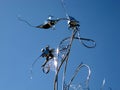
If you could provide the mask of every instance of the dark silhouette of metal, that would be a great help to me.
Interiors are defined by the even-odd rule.
[[[26,20],[21,18],[22,17],[17,17],[18,19],[19,20],[23,22],[24,22],[31,27],[39,28],[42,29],[48,29],[53,28],[51,29],[55,30],[55,26],[59,21],[64,20],[69,20],[66,18],[59,18],[53,19],[53,16],[49,16],[47,20],[42,24],[35,26],[31,24]]]

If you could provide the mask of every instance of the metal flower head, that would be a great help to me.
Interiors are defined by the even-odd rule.
[[[78,29],[80,26],[79,21],[77,21],[74,17],[70,16],[69,15],[68,22],[68,27],[69,29],[78,30]]]
[[[51,29],[55,30],[55,26],[59,21],[64,20],[68,20],[65,18],[53,18],[53,16],[49,15],[49,16],[46,21],[42,24],[35,26],[31,24],[27,21],[24,19],[20,17],[18,17],[18,20],[22,21],[23,22],[24,22],[31,27],[33,27],[43,29],[48,29],[53,28]]]

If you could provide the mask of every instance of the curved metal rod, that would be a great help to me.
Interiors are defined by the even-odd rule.
[[[74,39],[76,39],[80,40],[81,44],[88,48],[95,48],[96,46],[96,42],[94,40],[86,38],[74,37]],[[61,41],[59,45],[59,48],[63,43],[64,41],[70,39],[70,37],[67,37]],[[88,46],[88,45],[84,43],[84,41],[91,42],[94,44],[92,46]]]
[[[69,44],[68,52],[67,52],[65,57],[63,58],[62,59],[60,65],[59,65],[55,75],[54,82],[54,90],[58,90],[58,86],[57,88],[58,84],[58,75],[61,68],[63,64],[67,59],[68,61],[68,57],[71,49],[72,43],[74,39],[74,37],[77,32],[75,29],[72,34],[70,43]]]
[[[95,48],[96,46],[96,42],[94,40],[85,38],[80,38],[76,37],[75,39],[79,39],[81,41],[82,45],[83,45],[88,48]],[[82,41],[86,41],[94,43],[93,44],[93,46],[89,46]]]
[[[67,55],[66,58],[65,62],[66,60],[63,73],[63,79],[62,81],[63,85],[62,83],[63,90],[64,90],[64,86],[66,74],[67,67],[69,55]],[[73,34],[72,37],[70,39],[69,45],[67,46],[69,46],[68,50],[70,50],[68,52],[70,53],[71,48],[73,40],[74,40],[74,36],[75,36],[78,30],[75,30],[76,32],[73,37]]]
[[[88,75],[86,79],[86,87],[88,88],[87,84],[88,85],[91,73],[90,67],[88,65],[81,63],[76,69],[73,75],[68,84],[68,90],[69,90],[69,88],[71,84],[75,78],[82,67],[87,67],[88,69]]]
[[[80,33],[79,31],[77,37],[77,39],[81,42],[79,43],[83,43],[81,44],[88,48],[95,48],[96,46],[96,42],[94,40],[86,38],[81,38]],[[84,43],[84,41],[92,42],[94,44],[90,46]]]

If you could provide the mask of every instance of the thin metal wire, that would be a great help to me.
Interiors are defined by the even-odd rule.
[[[31,24],[27,21],[26,20],[21,18],[22,17],[17,17],[18,19],[19,20],[23,22],[24,22],[31,27],[37,27]]]
[[[67,18],[67,19],[71,19],[69,17],[69,13],[68,15],[67,10],[65,6],[64,0],[62,0],[60,1],[64,11]]]
[[[30,70],[30,75],[31,73],[30,79],[32,79],[33,73],[33,68],[34,66],[41,56],[41,55],[37,57],[32,64]]]

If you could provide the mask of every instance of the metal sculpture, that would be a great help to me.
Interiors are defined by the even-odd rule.
[[[74,40],[79,40],[80,43],[87,48],[95,48],[96,46],[96,42],[94,40],[86,38],[81,37],[80,34],[80,25],[79,21],[74,18],[74,17],[69,15],[67,12],[66,7],[64,1],[65,0],[61,0],[61,3],[65,13],[65,17],[67,18],[54,18],[53,16],[49,16],[45,23],[41,24],[42,25],[35,26],[31,25],[28,21],[25,20],[20,17],[18,17],[19,20],[24,22],[30,26],[33,27],[43,29],[48,29],[52,28],[53,30],[55,29],[55,25],[60,21],[64,20],[67,21],[68,29],[70,29],[72,33],[71,36],[64,38],[59,44],[57,48],[57,49],[50,48],[49,46],[44,47],[46,48],[41,49],[42,54],[34,61],[31,67],[31,73],[32,75],[32,71],[33,67],[37,61],[38,61],[40,57],[43,58],[45,58],[45,62],[43,63],[41,67],[44,73],[47,74],[49,73],[51,69],[54,69],[55,73],[54,80],[54,90],[58,90],[58,76],[62,66],[64,65],[62,80],[62,90],[70,90],[71,87],[74,90],[85,90],[89,90],[89,81],[91,73],[91,71],[90,67],[86,64],[82,63],[77,66],[79,67],[77,67],[69,81],[70,82],[66,82],[66,76],[67,66],[71,49],[72,45]],[[84,89],[83,88],[83,87],[80,83],[77,85],[73,85],[72,83],[80,71],[81,67],[82,68],[85,67],[88,69],[88,73],[87,77],[85,81],[85,85]],[[105,79],[104,79],[100,90],[102,90],[104,86],[105,82]],[[108,89],[112,90],[111,88]]]

